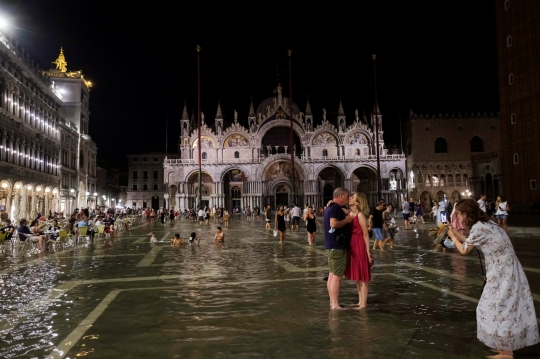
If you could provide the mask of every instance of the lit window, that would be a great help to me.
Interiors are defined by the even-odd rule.
[[[519,157],[517,153],[514,153],[513,156],[513,164],[518,164],[519,162]]]
[[[507,38],[507,47],[510,47],[512,44],[512,38],[513,37],[509,36]]]
[[[514,75],[511,73],[509,76],[509,83],[510,85],[514,84]]]
[[[517,117],[515,113],[514,113],[512,114],[511,115],[511,124],[516,124],[517,120]]]

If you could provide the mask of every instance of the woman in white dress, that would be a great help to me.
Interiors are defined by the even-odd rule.
[[[465,199],[458,202],[455,207],[458,218],[464,226],[470,230],[468,238],[451,227],[448,234],[461,254],[467,254],[475,247],[482,251],[485,257],[486,273],[486,284],[478,304],[476,312],[477,320],[477,336],[480,341],[500,354],[492,358],[512,358],[514,350],[535,344],[540,341],[537,321],[531,291],[527,279],[509,238],[504,230],[490,219],[488,215],[480,209],[477,202],[471,199]]]

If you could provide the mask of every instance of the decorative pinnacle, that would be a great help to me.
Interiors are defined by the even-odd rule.
[[[372,58],[375,62],[377,55],[376,54],[372,54]]]
[[[292,55],[292,51],[291,50],[287,50],[289,51],[287,52],[289,57]]]
[[[199,45],[196,45],[196,49],[198,53],[200,52],[201,48]]]

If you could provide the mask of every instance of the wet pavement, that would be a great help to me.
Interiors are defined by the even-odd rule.
[[[284,245],[280,246],[271,231],[265,231],[264,220],[247,222],[245,218],[235,217],[225,231],[225,245],[212,244],[216,225],[202,226],[188,220],[180,220],[174,225],[135,223],[131,232],[120,232],[116,239],[99,239],[45,255],[36,255],[23,250],[0,255],[0,358],[192,358],[483,358],[493,354],[476,339],[475,307],[483,284],[479,261],[475,251],[464,257],[450,250],[446,253],[435,252],[427,231],[433,224],[418,225],[418,238],[415,231],[398,231],[394,250],[374,251],[375,260],[367,310],[353,309],[358,300],[355,283],[343,281],[340,302],[350,310],[330,311],[326,285],[326,255],[322,245],[323,233],[318,233],[316,247],[308,247],[305,227],[287,231]],[[509,233],[531,286],[536,312],[540,317],[540,233],[534,221],[519,227],[509,227]],[[172,248],[167,241],[178,231],[185,240],[193,230],[201,237],[200,245]],[[516,351],[515,358],[539,358],[540,345]],[[165,242],[152,244],[148,241],[153,230]]]

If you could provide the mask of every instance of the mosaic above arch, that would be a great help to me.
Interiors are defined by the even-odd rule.
[[[205,136],[201,136],[201,148],[216,148],[215,142],[214,141],[211,137]],[[194,148],[198,148],[198,138],[196,138],[192,146]]]
[[[337,141],[334,135],[328,132],[323,132],[318,134],[313,138],[312,145],[333,145],[337,144]]]
[[[367,138],[364,133],[358,132],[354,132],[346,136],[345,144],[351,145],[358,144],[368,144],[369,142]]]
[[[224,146],[225,148],[232,147],[249,147],[249,140],[245,136],[238,134],[233,134],[229,136],[228,136],[224,142]]]
[[[248,177],[247,176],[242,170],[237,169],[233,169],[229,171],[228,171],[227,175],[230,181],[233,182],[243,182],[248,181]]]
[[[275,163],[274,163],[268,167],[265,177],[267,179],[272,179],[280,177],[292,177],[291,165],[290,162],[284,161],[280,161]],[[295,178],[300,178],[298,174],[298,172],[295,168],[294,176],[295,174]]]

